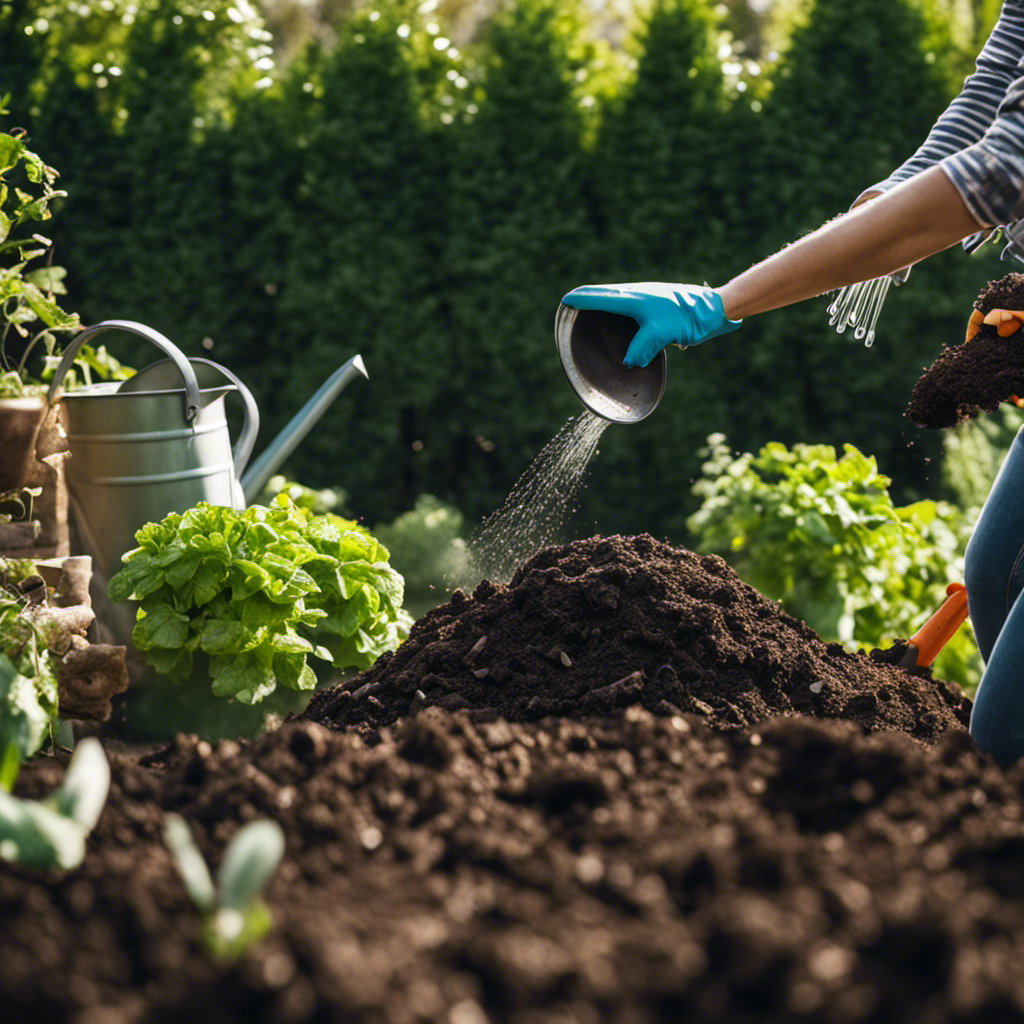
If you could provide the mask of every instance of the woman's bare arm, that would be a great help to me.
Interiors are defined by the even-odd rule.
[[[732,321],[781,307],[852,284],[891,273],[947,248],[979,230],[979,225],[944,172],[936,166],[912,178],[818,229],[748,270],[717,290],[722,300],[725,314]]]

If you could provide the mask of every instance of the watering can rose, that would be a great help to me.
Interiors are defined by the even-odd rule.
[[[411,619],[403,609],[404,579],[388,563],[389,551],[356,523],[331,514],[315,515],[280,495],[268,506],[253,505],[242,511],[203,502],[184,513],[171,513],[160,522],[147,524],[135,535],[139,546],[122,557],[123,567],[109,582],[109,597],[114,601],[139,601],[132,641],[156,671],[179,683],[190,677],[196,650],[208,656],[214,694],[253,704],[267,697],[279,683],[295,689],[313,689],[317,679],[307,660],[310,654],[340,668],[367,669],[379,655],[398,646],[407,634]]]

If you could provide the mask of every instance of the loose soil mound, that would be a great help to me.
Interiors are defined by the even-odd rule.
[[[1024,823],[1021,819],[1022,770],[1000,771],[957,729],[929,748],[896,731],[867,734],[853,723],[801,717],[777,718],[724,734],[697,716],[657,716],[635,707],[597,718],[549,718],[539,723],[474,722],[433,708],[381,733],[372,748],[355,735],[295,722],[250,744],[179,742],[143,764],[114,753],[112,793],[81,869],[66,874],[0,869],[0,980],[4,1022],[271,1024],[330,1021],[381,1024],[587,1024],[633,1022],[762,1024],[987,1023],[1024,1021],[1024,986],[1018,960],[1024,937]],[[215,863],[236,828],[255,817],[273,817],[287,833],[287,857],[267,891],[274,931],[236,965],[220,965],[203,956],[199,923],[161,843],[162,813],[170,809],[187,817],[208,860]],[[43,796],[61,779],[62,767],[37,759],[18,788],[22,795]]]
[[[973,338],[957,345],[945,348],[915,384],[906,414],[914,423],[927,428],[947,428],[974,417],[981,411],[993,412],[1012,396],[1024,397],[1024,329],[1002,338],[994,325],[982,325]],[[1012,273],[1003,278],[989,282],[975,301],[973,308],[986,315],[991,309],[1024,310],[1024,274]]]
[[[520,567],[507,587],[484,581],[469,598],[460,592],[416,623],[405,645],[350,682],[317,693],[303,716],[331,727],[353,727],[370,736],[373,730],[428,706],[471,711],[473,718],[536,721],[547,715],[601,714],[635,703],[660,714],[695,713],[719,729],[748,725],[782,713],[854,720],[868,729],[899,729],[926,742],[968,723],[969,704],[958,687],[887,664],[884,651],[871,658],[822,641],[811,629],[745,584],[720,556],[700,556],[644,536],[595,538],[544,550]]]
[[[310,708],[332,727],[297,719],[250,742],[211,745],[186,736],[144,757],[109,740],[111,794],[79,870],[36,872],[0,862],[0,1018],[7,1024],[68,1021],[74,1024],[321,1024],[884,1024],[1010,1024],[1024,1020],[1024,811],[1024,765],[1003,770],[978,750],[965,729],[969,704],[955,688],[885,662],[828,645],[744,584],[721,562],[639,538],[599,538],[545,551],[524,565],[507,587],[486,584],[425,616],[403,648],[349,685],[325,691]],[[217,963],[203,952],[200,923],[162,843],[164,814],[183,814],[212,866],[242,823],[275,818],[286,835],[286,856],[266,891],[274,929],[236,963]],[[65,759],[36,758],[23,768],[16,793],[37,800],[63,778]]]

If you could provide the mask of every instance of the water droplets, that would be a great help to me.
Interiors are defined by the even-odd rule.
[[[588,467],[596,451],[599,439],[610,422],[586,410],[567,422],[535,459],[514,486],[502,506],[482,523],[468,544],[474,583],[486,578],[496,582],[507,582],[518,567],[541,548],[559,541],[559,533],[583,485]]]

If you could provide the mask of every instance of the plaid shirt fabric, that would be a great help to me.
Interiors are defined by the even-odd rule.
[[[1004,0],[999,19],[977,60],[975,72],[966,78],[963,89],[938,120],[916,153],[872,191],[885,190],[938,163],[942,167],[978,223],[990,226],[965,240],[962,246],[970,252],[992,236],[994,228],[1002,227],[1007,243],[1002,258],[1015,257],[1024,261],[1024,0]]]

